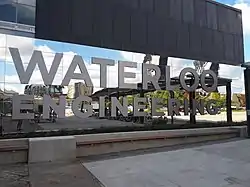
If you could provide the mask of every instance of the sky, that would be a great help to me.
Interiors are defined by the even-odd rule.
[[[91,57],[109,58],[115,60],[116,62],[115,66],[109,67],[108,70],[108,87],[117,87],[118,83],[118,61],[133,61],[138,63],[138,68],[134,71],[136,74],[136,79],[125,80],[132,83],[141,82],[141,64],[145,55],[143,54],[104,49],[65,43],[55,42],[7,35],[0,34],[0,90],[13,90],[22,93],[25,85],[21,85],[10,54],[6,47],[14,47],[19,48],[24,67],[26,68],[34,50],[42,51],[45,62],[48,70],[50,67],[56,52],[59,53],[63,53],[63,58],[56,74],[53,84],[60,85],[65,75],[74,56],[75,55],[79,55],[83,57],[86,66],[94,85],[94,90],[96,91],[100,89],[100,69],[98,65],[91,64]],[[250,21],[248,21],[250,16],[250,0],[219,0],[217,1],[242,10],[242,13],[244,38],[245,62],[250,61]],[[225,78],[230,78],[233,80],[232,85],[232,91],[235,93],[244,93],[244,88],[243,69],[240,67],[230,66],[220,64],[219,76]],[[194,67],[192,60],[173,58],[169,58],[169,64],[171,67],[171,76],[178,76],[181,70],[185,67]],[[42,77],[38,68],[36,68],[30,80],[30,84],[43,84]],[[158,64],[159,57],[154,55],[152,63]],[[225,92],[225,88],[219,88],[220,92]],[[71,83],[77,82],[76,80],[72,80]],[[205,68],[209,68],[209,62]],[[75,71],[79,73],[79,70]]]

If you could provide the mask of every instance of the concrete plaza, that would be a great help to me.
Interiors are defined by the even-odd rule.
[[[80,187],[84,186],[95,187],[189,187],[250,187],[250,139],[239,140],[217,142],[213,144],[210,143],[205,145],[198,144],[181,147],[168,147],[159,149],[155,149],[138,152],[122,153],[115,155],[108,155],[85,159],[69,163],[65,163],[23,164],[10,166],[8,165],[0,165],[0,187],[26,187],[30,186],[39,187]]]
[[[143,187],[219,187],[250,187],[250,140],[243,140],[241,141],[230,142],[219,144],[210,145],[199,147],[165,152],[161,152],[108,160],[93,162],[84,164],[99,180],[106,187],[126,187],[130,186]]]

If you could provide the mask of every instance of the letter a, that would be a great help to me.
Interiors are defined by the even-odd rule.
[[[72,79],[84,80],[86,85],[89,87],[93,87],[93,85],[88,72],[86,68],[85,64],[81,56],[77,55],[75,55],[69,68],[62,82],[63,87],[64,86],[68,86],[70,82],[71,78]],[[75,70],[77,66],[78,65],[81,72],[82,73],[75,73]]]

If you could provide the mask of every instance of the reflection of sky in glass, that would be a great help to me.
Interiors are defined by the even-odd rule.
[[[1,0],[0,3],[0,21],[4,21],[11,22],[28,25],[35,25],[35,0]]]
[[[132,69],[136,74],[136,78],[131,80],[131,79],[126,80],[127,83],[137,83],[141,82],[141,64],[144,58],[144,54],[135,53],[98,48],[71,44],[27,38],[0,34],[0,83],[5,89],[14,90],[20,93],[23,93],[25,85],[21,85],[9,51],[7,47],[14,47],[18,48],[23,62],[24,68],[26,68],[33,52],[33,50],[38,50],[42,52],[48,71],[50,68],[56,52],[63,53],[63,58],[56,74],[53,84],[56,85],[60,85],[73,59],[74,55],[80,55],[84,60],[86,67],[94,85],[94,91],[99,90],[100,88],[100,67],[97,65],[91,64],[91,57],[95,57],[112,59],[116,61],[116,65],[108,68],[108,72],[107,81],[108,87],[118,87],[118,61],[133,61],[138,63],[137,69]],[[242,70],[240,67],[235,67],[224,65],[220,65],[219,76],[227,78],[232,78],[233,82],[232,86],[234,92],[244,92]],[[193,67],[193,61],[189,60],[173,58],[169,58],[168,65],[171,65],[171,76],[178,76],[181,70],[185,67]],[[42,76],[37,66],[34,71],[29,84],[43,84]],[[159,58],[158,56],[153,56],[152,64],[158,64]],[[205,68],[209,68],[210,64],[209,62]],[[77,82],[77,80],[74,80],[70,83]],[[79,72],[79,69],[75,71]]]

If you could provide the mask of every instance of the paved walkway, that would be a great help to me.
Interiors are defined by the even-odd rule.
[[[250,140],[242,140],[240,141],[210,145],[199,147],[172,151],[141,155],[102,161],[92,162],[84,164],[106,187],[157,187],[237,187],[250,187]]]
[[[50,164],[52,163],[42,164],[26,165],[4,166],[0,166],[0,187],[101,187],[99,181],[79,162],[75,162],[71,163],[58,163]]]
[[[202,146],[198,147],[194,145],[190,148],[179,149],[170,151],[164,148],[158,152],[153,149],[151,153],[134,156],[123,154],[120,156],[128,156],[119,158],[111,156],[103,157],[101,161],[93,161],[89,162],[83,161],[78,161],[70,163],[54,163],[26,165],[26,164],[10,166],[0,166],[0,187],[84,187],[115,187],[250,187],[250,139]]]

